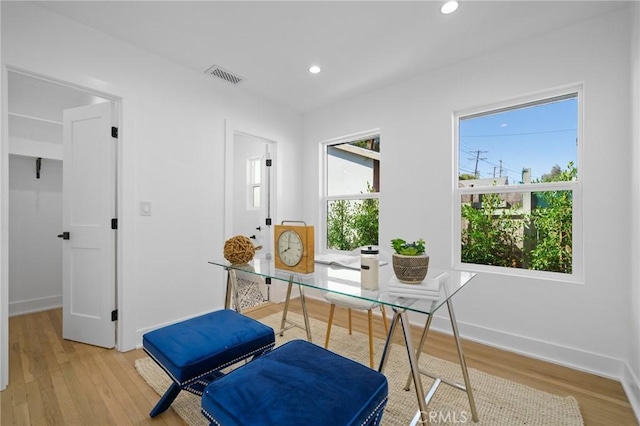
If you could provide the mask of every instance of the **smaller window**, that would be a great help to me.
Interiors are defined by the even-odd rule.
[[[255,157],[247,159],[247,208],[250,210],[256,210],[260,209],[261,203],[261,157]]]
[[[323,212],[322,212],[325,248],[331,250],[340,250],[349,251],[361,246],[378,244],[378,220],[380,181],[380,137],[378,133],[367,133],[324,143],[324,192],[322,198]]]

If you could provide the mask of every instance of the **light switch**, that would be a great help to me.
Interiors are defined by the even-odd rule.
[[[147,201],[142,201],[140,204],[140,215],[143,216],[151,216],[151,202]]]

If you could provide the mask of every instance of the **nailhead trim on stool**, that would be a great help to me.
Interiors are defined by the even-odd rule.
[[[261,425],[294,426],[305,425],[368,426],[379,425],[388,396],[387,378],[381,373],[311,343],[301,340],[294,340],[279,347],[206,386],[202,399],[202,412],[212,425],[231,426]]]
[[[219,370],[246,359],[262,355],[270,351],[275,346],[275,337],[273,329],[257,321],[231,310],[220,310],[152,331],[143,335],[143,348],[160,366],[174,382],[150,413],[153,418],[167,409],[182,389],[200,395],[205,386],[224,375]]]

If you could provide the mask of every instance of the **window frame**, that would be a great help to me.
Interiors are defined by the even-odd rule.
[[[252,211],[256,211],[261,209],[262,199],[262,166],[263,158],[259,156],[247,158],[247,168],[246,166],[247,174],[247,189],[246,206],[247,210]],[[256,183],[254,178],[255,176],[255,167],[256,163],[260,168],[260,182]],[[255,206],[254,202],[255,198],[255,188],[260,188],[260,196],[259,205]]]
[[[583,238],[583,198],[584,164],[582,152],[584,144],[584,85],[579,83],[518,97],[488,105],[456,111],[452,115],[453,139],[452,210],[453,214],[452,233],[452,268],[458,269],[540,279],[577,283],[584,283]],[[460,147],[459,134],[459,126],[461,119],[527,107],[536,103],[540,104],[575,93],[577,101],[577,135],[576,160],[577,176],[575,181],[567,181],[508,185],[502,186],[484,186],[459,188]],[[572,190],[572,273],[568,274],[564,273],[468,263],[462,262],[461,249],[462,196],[470,194],[505,193],[517,193],[551,191],[552,190]]]
[[[380,190],[375,193],[352,194],[333,196],[328,196],[328,147],[341,144],[374,137],[376,136],[381,137],[380,128],[369,130],[346,135],[322,141],[319,144],[319,157],[320,161],[319,182],[319,222],[318,248],[320,253],[326,252],[345,253],[350,251],[346,251],[327,248],[327,211],[328,203],[332,201],[343,200],[351,200],[380,199]]]

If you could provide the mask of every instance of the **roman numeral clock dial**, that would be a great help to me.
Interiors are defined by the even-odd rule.
[[[275,225],[274,231],[275,235],[275,268],[288,270],[304,274],[312,273],[314,270],[314,230],[313,226],[308,226],[302,222],[296,222],[290,221],[290,223],[303,223],[303,226],[286,225],[284,220],[281,225]]]

